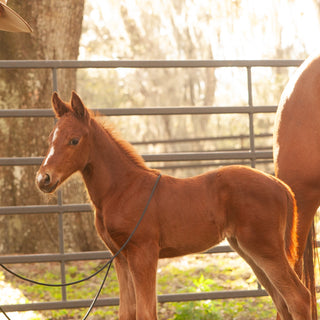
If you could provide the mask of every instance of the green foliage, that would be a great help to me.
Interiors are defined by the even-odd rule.
[[[175,304],[175,315],[169,320],[220,320],[243,319],[274,319],[276,314],[272,303],[269,298],[252,298],[248,299],[220,300],[209,300],[192,302],[178,303]]]
[[[170,320],[209,320],[244,319],[256,319],[256,317],[260,319],[272,319],[275,315],[275,311],[272,302],[270,298],[252,298],[248,299],[239,299],[217,300],[207,300],[177,303],[172,304],[175,309],[175,313]],[[222,285],[218,285],[216,281],[210,278],[212,269],[213,268],[207,268],[207,272],[201,273],[199,277],[193,280],[191,286],[184,288],[184,291],[189,292],[203,292],[216,291],[226,289]],[[239,277],[237,282],[229,279],[230,275],[230,269],[223,273],[228,279],[227,283],[234,282],[239,285]],[[232,289],[238,289],[237,286]]]

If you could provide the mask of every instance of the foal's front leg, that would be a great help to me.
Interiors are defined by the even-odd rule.
[[[114,261],[118,279],[120,290],[120,295],[119,316],[119,320],[136,320],[136,303],[134,286],[128,264],[124,256],[120,254]]]
[[[137,246],[131,244],[126,253],[127,259],[135,290],[136,304],[136,320],[157,320],[157,307],[156,284],[156,277],[159,253],[159,249],[157,245],[144,243]]]

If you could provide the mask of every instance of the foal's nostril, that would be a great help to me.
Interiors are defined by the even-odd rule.
[[[39,172],[37,175],[36,180],[36,182],[40,190],[46,193],[50,193],[54,191],[57,187],[59,183],[59,182],[58,178],[57,180],[48,173],[43,173],[43,174]]]
[[[51,175],[45,174],[43,181],[44,185],[49,185],[51,181],[50,176]]]

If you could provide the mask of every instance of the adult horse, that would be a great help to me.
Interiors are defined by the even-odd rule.
[[[310,320],[310,294],[293,270],[296,260],[296,209],[294,196],[289,187],[276,178],[246,167],[232,166],[221,168],[192,178],[178,179],[164,174],[159,181],[159,171],[149,168],[128,142],[122,140],[109,129],[102,125],[98,120],[84,105],[80,98],[73,91],[70,103],[63,102],[55,92],[52,98],[52,105],[58,119],[59,119],[49,138],[50,144],[49,151],[37,174],[36,181],[43,192],[52,192],[66,179],[76,171],[80,171],[95,209],[95,222],[98,233],[114,255],[122,247],[135,227],[146,204],[155,182],[159,182],[142,222],[124,249],[114,260],[120,287],[120,296],[119,319],[124,320],[148,320],[157,319],[156,278],[158,259],[179,256],[203,251],[217,244],[226,237],[234,249],[247,261],[272,298],[283,319]]]
[[[297,267],[297,271],[303,278],[306,285],[310,290],[312,297],[312,311],[313,319],[317,319],[317,311],[315,287],[313,255],[314,253],[313,249],[315,238],[315,233],[312,227],[313,219],[317,209],[320,204],[320,56],[314,56],[307,59],[298,69],[287,85],[281,97],[276,117],[274,133],[274,152],[275,172],[276,176],[289,185],[292,189],[296,198],[298,210],[298,256],[300,261]]]

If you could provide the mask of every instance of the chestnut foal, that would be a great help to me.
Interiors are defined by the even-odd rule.
[[[180,179],[166,175],[162,175],[146,214],[134,235],[123,251],[115,260],[115,265],[120,287],[120,296],[119,319],[124,320],[146,320],[157,319],[156,277],[158,259],[174,257],[203,251],[217,244],[227,237],[230,244],[250,265],[261,283],[271,296],[282,319],[310,320],[310,294],[293,270],[296,260],[296,239],[297,215],[294,196],[288,187],[278,179],[259,171],[242,166],[228,166],[186,179]],[[50,145],[48,153],[37,174],[36,180],[40,189],[45,192],[52,192],[76,171],[80,171],[95,209],[95,223],[97,232],[114,255],[128,238],[140,217],[159,174],[157,170],[150,169],[129,143],[121,139],[100,123],[84,105],[74,91],[70,103],[63,102],[55,92],[52,98],[52,105],[58,120],[50,136]]]

